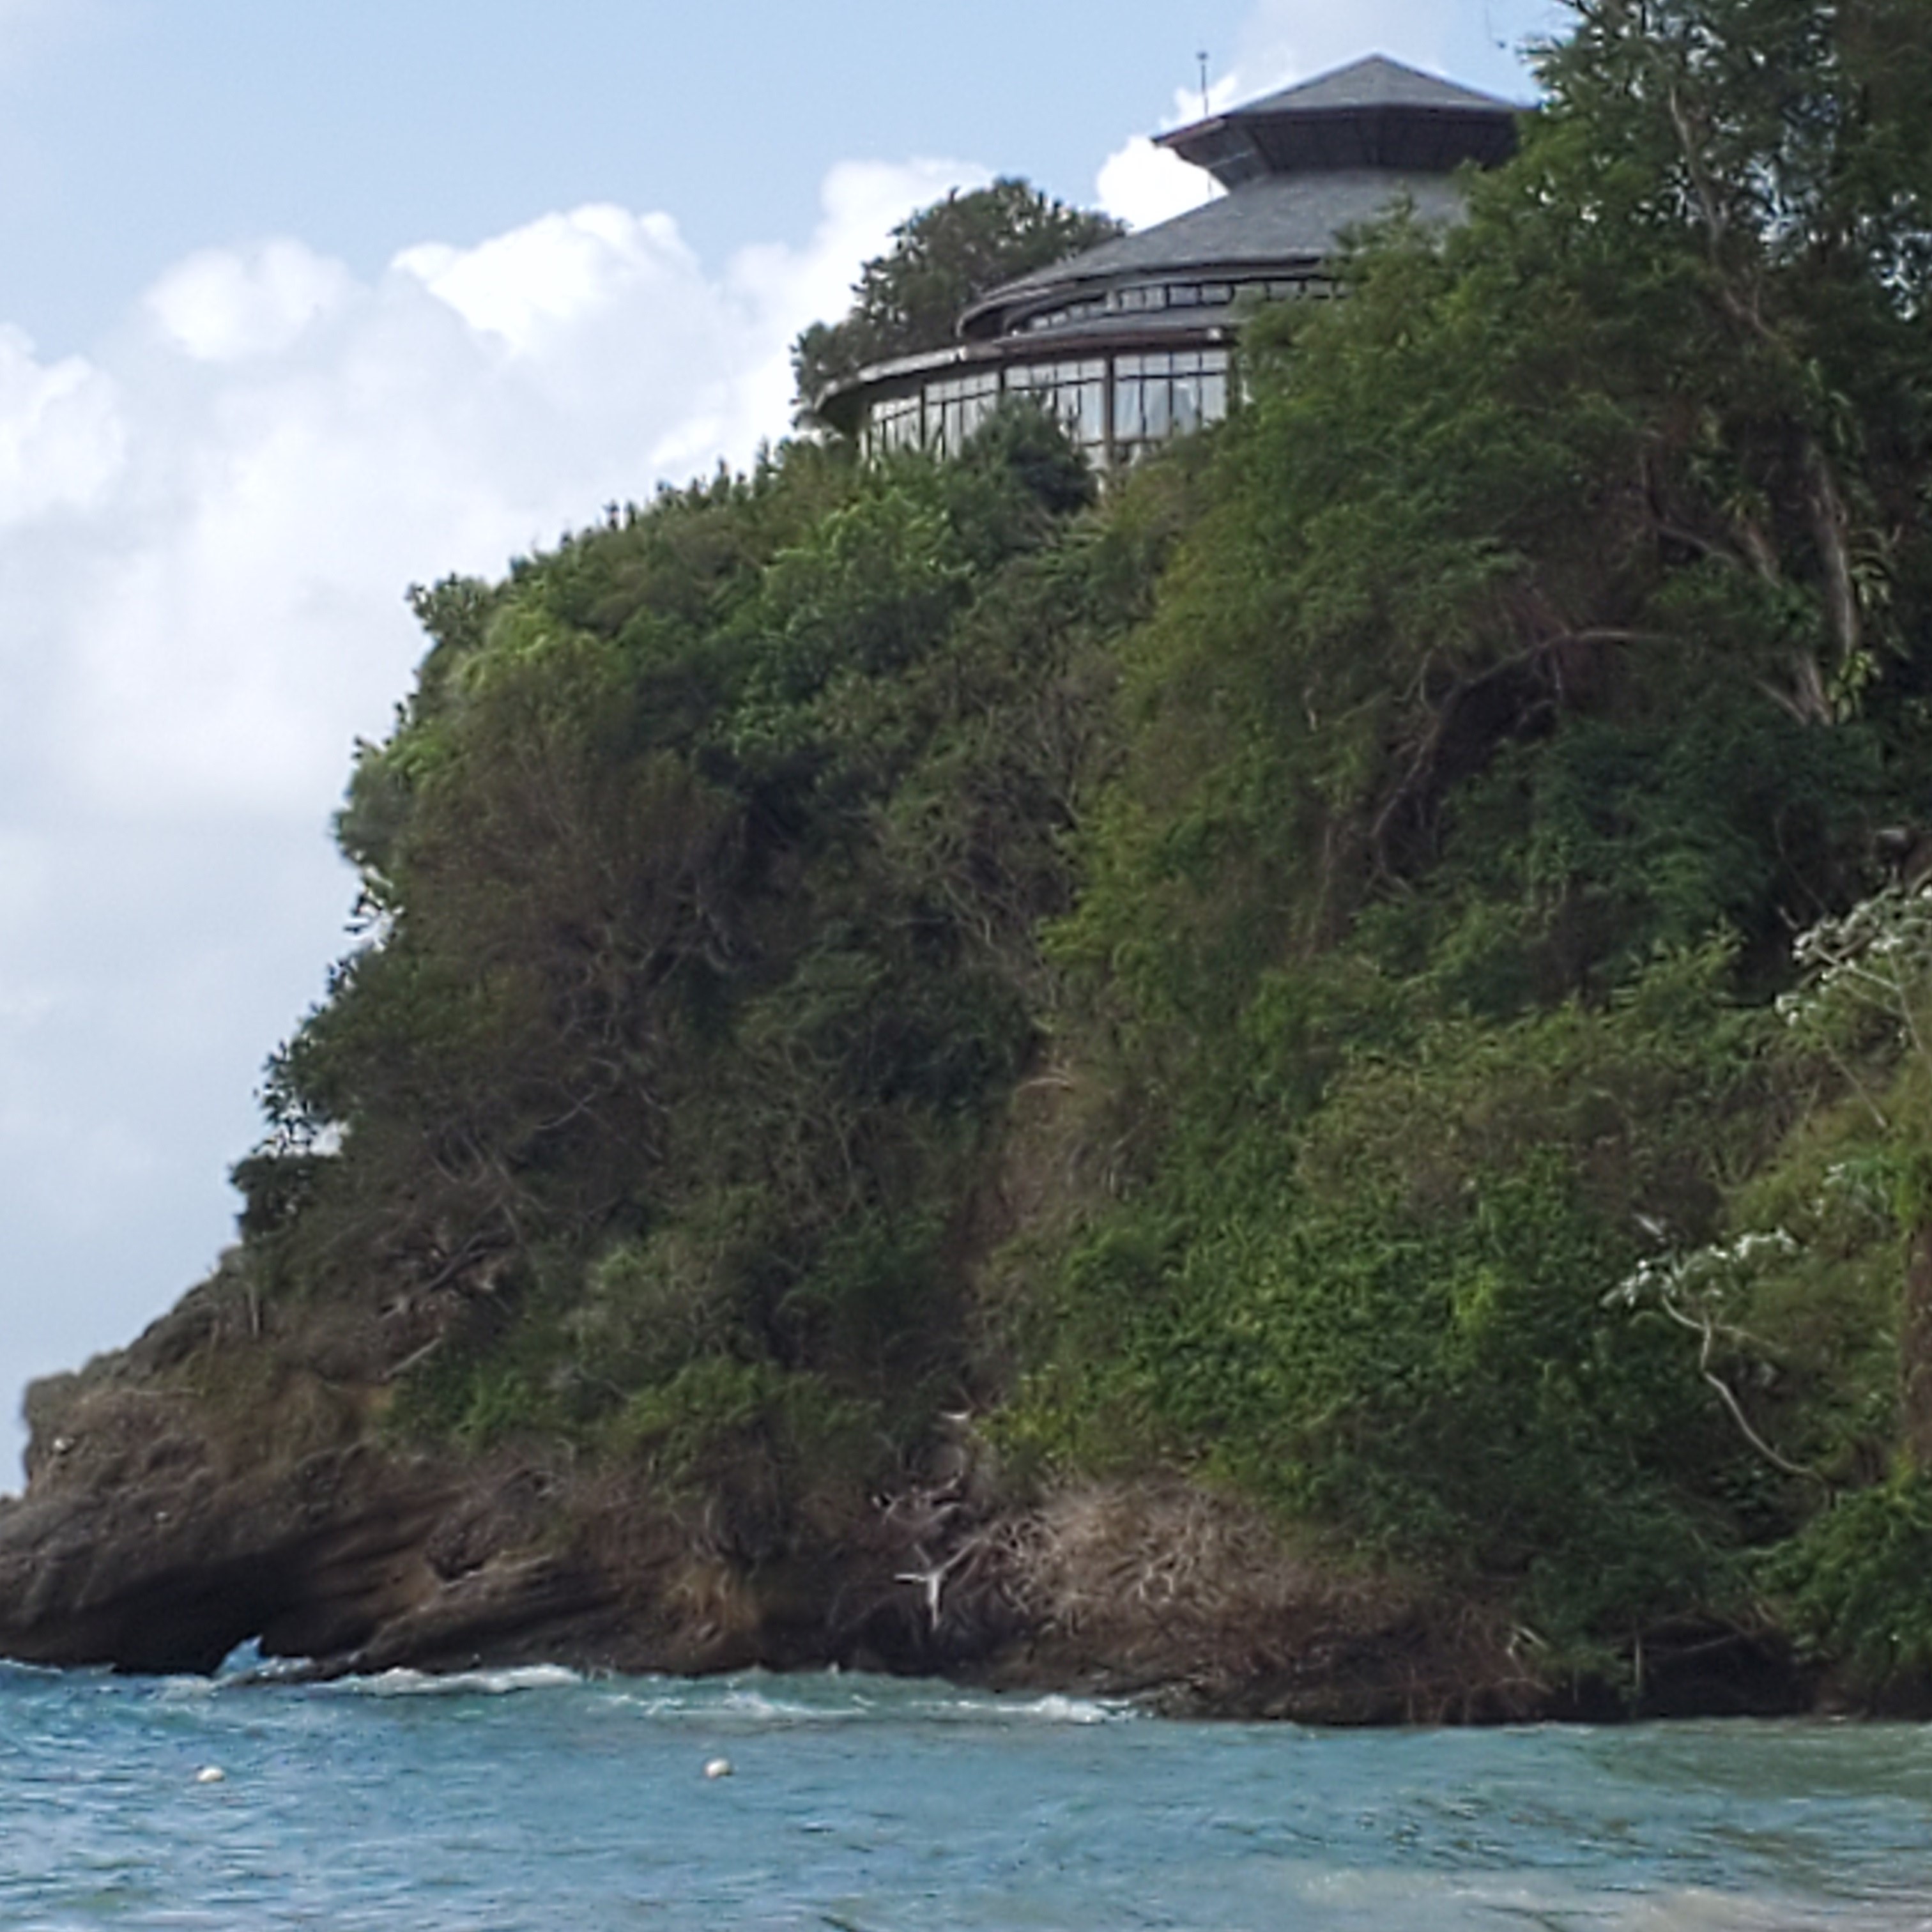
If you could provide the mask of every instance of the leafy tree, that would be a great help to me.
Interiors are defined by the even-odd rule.
[[[1710,1614],[1739,1602],[1740,1550],[1787,1537],[1818,1504],[1818,1482],[1792,1472],[1897,1408],[1879,1340],[1851,1346],[1828,1299],[1884,1322],[1889,1233],[1839,1264],[1809,1251],[1698,1346],[1654,1304],[1637,1318],[1608,1302],[1658,1227],[1690,1249],[1721,1240],[1740,1180],[1771,1162],[1784,1130],[1837,1106],[1836,1070],[1771,1052],[1769,1030],[1731,1012],[1789,981],[1792,936],[1869,886],[1875,826],[1923,815],[1932,652],[1932,352],[1924,88],[1923,7],[1768,0],[1584,1],[1514,164],[1472,183],[1470,220],[1444,238],[1399,215],[1362,238],[1342,267],[1347,302],[1259,316],[1246,338],[1250,401],[1217,441],[1152,618],[1127,644],[1119,763],[1083,828],[1082,900],[1052,942],[1082,988],[1084,1036],[1138,1128],[1125,1172],[1064,1246],[1052,1295],[1061,1327],[1015,1414],[1016,1430],[1078,1463],[1138,1438],[1354,1534],[1507,1578],[1540,1627],[1582,1644],[1613,1642],[1671,1599]]]
[[[1929,440],[1925,322],[1932,287],[1932,138],[1922,107],[1932,84],[1932,38],[1917,0],[1863,0],[1828,8],[1810,0],[1576,0],[1577,32],[1544,64],[1555,98],[1550,132],[1526,178],[1570,231],[1628,278],[1622,303],[1600,278],[1586,287],[1607,317],[1626,310],[1623,361],[1637,368],[1668,358],[1679,408],[1667,410],[1658,376],[1644,435],[1645,484],[1658,539],[1688,553],[1678,610],[1690,623],[1733,622],[1748,610],[1762,639],[1782,645],[1784,665],[1766,664],[1765,682],[1797,716],[1822,720],[1844,714],[1902,644],[1900,590],[1925,583],[1923,477]],[[1640,322],[1657,332],[1645,358],[1632,330]],[[1744,579],[1756,593],[1747,604],[1730,579]]]
[[[349,1306],[380,1295],[394,1333],[417,1338],[402,1414],[431,1432],[473,1445],[518,1428],[639,1442],[652,1389],[768,1394],[787,1376],[825,1394],[774,1396],[774,1416],[869,1414],[896,1440],[961,1372],[960,1264],[949,1242],[1002,1100],[1035,1048],[1038,922],[1069,903],[1063,835],[1096,684],[1066,676],[1108,616],[1070,516],[1091,502],[1091,481],[1059,433],[1030,417],[996,419],[959,462],[854,468],[810,442],[791,445],[748,478],[666,494],[484,586],[454,580],[413,598],[435,641],[391,738],[362,748],[338,834],[361,872],[368,938],[269,1070],[270,1138],[237,1172],[258,1256],[284,1286]]]
[[[1136,992],[1212,1019],[1284,946],[1327,944],[1397,880],[1434,900],[1516,896],[1519,940],[1544,955],[1532,979],[1556,995],[1597,972],[1607,940],[1630,959],[1653,937],[1684,942],[1720,914],[1764,946],[1846,892],[1875,777],[1926,676],[1932,614],[1932,381],[1926,141],[1910,95],[1870,70],[1882,46],[1922,61],[1908,6],[1883,0],[1856,11],[1780,0],[1678,0],[1643,9],[1592,4],[1546,64],[1552,94],[1513,166],[1474,184],[1471,220],[1444,242],[1398,220],[1345,263],[1347,302],[1262,316],[1249,338],[1253,403],[1231,427],[1155,622],[1134,644],[1127,671],[1138,713],[1127,771],[1105,808],[1078,944],[1130,965]],[[1640,866],[1606,790],[1691,790],[1697,765],[1753,774],[1661,824]],[[1439,864],[1466,826],[1496,861],[1502,810],[1540,817],[1512,878],[1446,875]],[[1766,782],[1784,800],[1776,839],[1729,813]],[[1595,830],[1548,818],[1594,794]],[[1613,921],[1588,872],[1622,869]],[[1700,872],[1712,896],[1694,906],[1682,889]]]
[[[391,737],[362,751],[338,832],[362,879],[364,942],[269,1072],[270,1137],[240,1169],[251,1265],[281,1302],[361,1309],[403,1424],[473,1447],[519,1430],[557,1432],[712,1502],[731,1547],[760,1562],[916,1458],[934,1410],[970,1399],[1008,1443],[1081,1472],[1119,1464],[1192,1470],[1438,1580],[1610,1670],[1662,1624],[1755,1616],[1754,1582],[1782,1592],[1793,1627],[1884,1681],[1929,1669],[1922,1586],[1932,1456],[1932,1018],[1922,872],[1876,897],[1882,827],[1903,850],[1932,812],[1932,138],[1924,0],[1580,0],[1516,162],[1472,183],[1470,220],[1445,238],[1398,215],[1359,238],[1340,268],[1350,298],[1260,315],[1245,338],[1246,401],[1224,430],[1096,500],[1078,453],[1037,413],[997,415],[958,462],[860,464],[814,441],[622,514],[487,586],[455,579],[415,597],[433,645]],[[800,342],[801,397],[870,360],[943,341],[973,293],[1112,232],[1010,181],[916,216],[861,282],[853,316]]]
[[[896,228],[892,250],[864,265],[848,316],[836,324],[814,323],[800,335],[792,352],[798,406],[807,418],[825,388],[875,362],[945,346],[953,340],[960,314],[972,301],[1001,284],[1091,248],[1125,232],[1123,224],[1108,217],[1070,208],[1018,178],[1001,178],[986,188],[950,194]]]

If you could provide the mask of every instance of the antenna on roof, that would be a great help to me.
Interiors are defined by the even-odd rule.
[[[1200,88],[1202,116],[1204,120],[1210,116],[1208,71],[1209,53],[1205,49],[1197,52],[1197,59],[1199,65]]]

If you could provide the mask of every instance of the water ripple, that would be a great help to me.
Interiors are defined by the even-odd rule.
[[[928,1932],[974,1928],[1252,1932],[1932,1932],[1932,1740],[1914,1728],[1796,1724],[1322,1735],[1291,1727],[1164,1723],[1101,1700],[991,1695],[834,1674],[687,1681],[587,1679],[550,1667],[432,1678],[400,1672],[326,1684],[271,1682],[246,1658],[219,1679],[160,1682],[0,1669],[0,1924],[68,1932],[97,1927],[528,1931],[622,1925]],[[707,1780],[703,1767],[722,1756],[734,1774]]]

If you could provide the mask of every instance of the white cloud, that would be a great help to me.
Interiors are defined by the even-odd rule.
[[[526,356],[540,353],[588,314],[619,304],[631,296],[702,284],[702,272],[670,216],[660,213],[637,214],[613,205],[593,205],[550,216],[466,250],[432,243],[405,250],[394,260],[397,270],[418,278],[476,332],[498,337],[512,350]]]
[[[19,329],[0,323],[0,532],[57,510],[84,509],[99,502],[120,470],[124,452],[113,385],[100,370],[76,356],[49,365],[37,361],[32,340]]]
[[[1096,200],[1102,209],[1138,229],[1174,218],[1216,197],[1223,191],[1205,170],[1195,167],[1144,134],[1132,136],[1103,161],[1096,179]],[[1256,84],[1243,69],[1226,72],[1211,83],[1205,103],[1197,89],[1176,89],[1172,108],[1160,124],[1163,132],[1204,118],[1203,110],[1214,114],[1280,82]]]
[[[1096,176],[1096,199],[1101,209],[1138,230],[1166,220],[1203,205],[1220,192],[1211,176],[1185,162],[1145,136],[1136,136],[1108,157]]]
[[[199,362],[224,362],[276,355],[290,348],[310,324],[347,300],[353,285],[346,268],[294,242],[278,239],[245,254],[221,250],[202,250],[170,269],[148,292],[146,305],[162,329],[184,353]]]
[[[381,734],[422,646],[400,592],[451,570],[498,573],[510,556],[724,459],[737,464],[788,427],[790,341],[808,321],[840,312],[859,268],[910,211],[984,171],[934,162],[839,166],[825,181],[819,227],[805,245],[751,248],[709,272],[668,216],[598,205],[556,214],[470,247],[412,247],[372,280],[291,240],[196,254],[163,274],[92,358],[43,362],[22,333],[0,325],[0,705],[16,734],[0,768],[0,1221],[10,1228],[10,1267],[0,1300],[0,1406],[26,1376],[124,1339],[212,1259],[230,1213],[221,1174],[252,1135],[251,1088],[264,1053],[296,1022],[340,940],[351,886],[325,838],[355,736]]]
[[[905,164],[848,161],[832,168],[822,185],[820,221],[809,247],[802,250],[767,245],[741,250],[731,262],[726,284],[732,302],[754,313],[793,317],[725,391],[713,390],[689,418],[653,449],[652,462],[668,470],[686,470],[716,460],[713,449],[748,451],[788,426],[793,387],[790,350],[796,335],[812,320],[835,319],[847,310],[859,267],[889,246],[891,231],[910,213],[943,197],[950,189],[974,189],[991,182],[991,172],[975,164],[923,159]]]
[[[76,423],[44,473],[98,478],[104,448],[125,448],[119,487],[95,495],[100,542],[82,574],[56,598],[69,634],[56,652],[65,674],[51,698],[69,779],[101,809],[162,812],[319,812],[338,782],[352,736],[380,725],[418,642],[400,604],[401,586],[452,568],[483,571],[595,515],[603,502],[646,496],[658,478],[750,456],[758,440],[786,428],[789,341],[808,320],[839,309],[860,262],[909,210],[974,171],[937,164],[836,170],[826,183],[820,229],[806,248],[759,248],[709,275],[668,216],[598,205],[549,216],[470,248],[412,247],[370,286],[292,242],[243,252],[204,251],[168,272],[142,298],[140,322],[107,357],[116,378],[77,365],[39,374],[40,390],[92,395],[90,384],[118,389],[118,415]]]
[[[1240,28],[1234,58],[1210,84],[1208,107],[1215,113],[1369,54],[1388,52],[1414,64],[1440,67],[1454,18],[1451,9],[1418,4],[1418,0],[1358,0],[1346,8],[1316,7],[1306,0],[1258,0]],[[1207,173],[1182,161],[1144,135],[1134,136],[1108,156],[1099,172],[1096,192],[1100,206],[1137,228],[1148,226],[1202,205],[1220,191]],[[1172,130],[1202,118],[1202,101],[1197,89],[1178,89],[1161,130]]]

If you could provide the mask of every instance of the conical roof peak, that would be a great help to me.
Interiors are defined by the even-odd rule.
[[[1392,106],[1438,110],[1515,113],[1515,104],[1450,81],[1377,52],[1230,110],[1225,118],[1244,118],[1286,112],[1330,112]]]
[[[1211,172],[1230,189],[1268,176],[1378,167],[1407,172],[1448,172],[1466,162],[1495,166],[1515,151],[1516,107],[1510,103],[1376,54],[1157,137],[1160,145]]]

